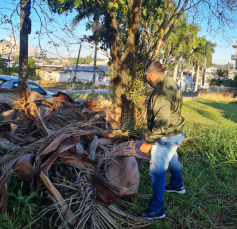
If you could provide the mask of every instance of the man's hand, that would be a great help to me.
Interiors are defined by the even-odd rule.
[[[149,153],[150,149],[151,149],[152,145],[148,144],[150,143],[144,142],[140,147],[141,152],[145,153]]]

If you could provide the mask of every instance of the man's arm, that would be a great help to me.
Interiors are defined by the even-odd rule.
[[[160,140],[159,139],[165,136],[170,122],[171,103],[167,98],[163,97],[162,99],[159,99],[155,101],[154,108],[153,110],[155,118],[154,119],[154,125],[152,131],[148,136],[146,139],[146,142],[151,145],[157,144],[156,143]]]

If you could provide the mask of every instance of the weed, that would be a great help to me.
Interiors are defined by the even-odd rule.
[[[0,222],[2,222],[3,228],[12,228],[16,229],[18,228],[22,228],[27,225],[30,228],[32,228],[31,222],[36,218],[37,218],[40,213],[38,206],[40,205],[42,200],[35,192],[31,193],[30,192],[29,184],[26,182],[21,181],[21,179],[19,175],[15,173],[13,173],[10,180],[9,186],[10,190],[11,191],[6,194],[9,196],[8,207],[8,211],[2,216],[0,216]]]

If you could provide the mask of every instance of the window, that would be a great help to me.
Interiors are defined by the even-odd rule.
[[[5,80],[1,79],[0,80],[0,85],[5,82],[7,82]]]
[[[42,95],[46,95],[47,93],[40,87],[36,84],[32,83],[28,83],[28,89],[35,91]]]

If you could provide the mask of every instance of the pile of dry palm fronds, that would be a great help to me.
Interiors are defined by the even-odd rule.
[[[56,207],[60,220],[56,222],[55,228],[60,228],[63,220],[67,219],[69,224],[73,228],[122,228],[121,223],[127,227],[133,228],[146,227],[150,223],[142,219],[131,215],[119,209],[115,202],[119,197],[134,194],[138,190],[140,178],[136,158],[149,159],[149,155],[143,154],[138,150],[143,141],[124,141],[124,139],[130,140],[128,133],[123,133],[117,129],[118,125],[113,119],[113,113],[109,102],[98,103],[93,100],[75,102],[65,94],[59,93],[52,99],[45,98],[36,92],[21,88],[10,90],[0,89],[0,144],[2,148],[0,152],[0,209],[2,213],[6,211],[8,199],[8,183],[13,171],[19,174],[23,180],[31,181],[31,188],[36,191],[43,186],[47,187],[49,197],[53,203],[49,208],[45,209],[44,214]]]

